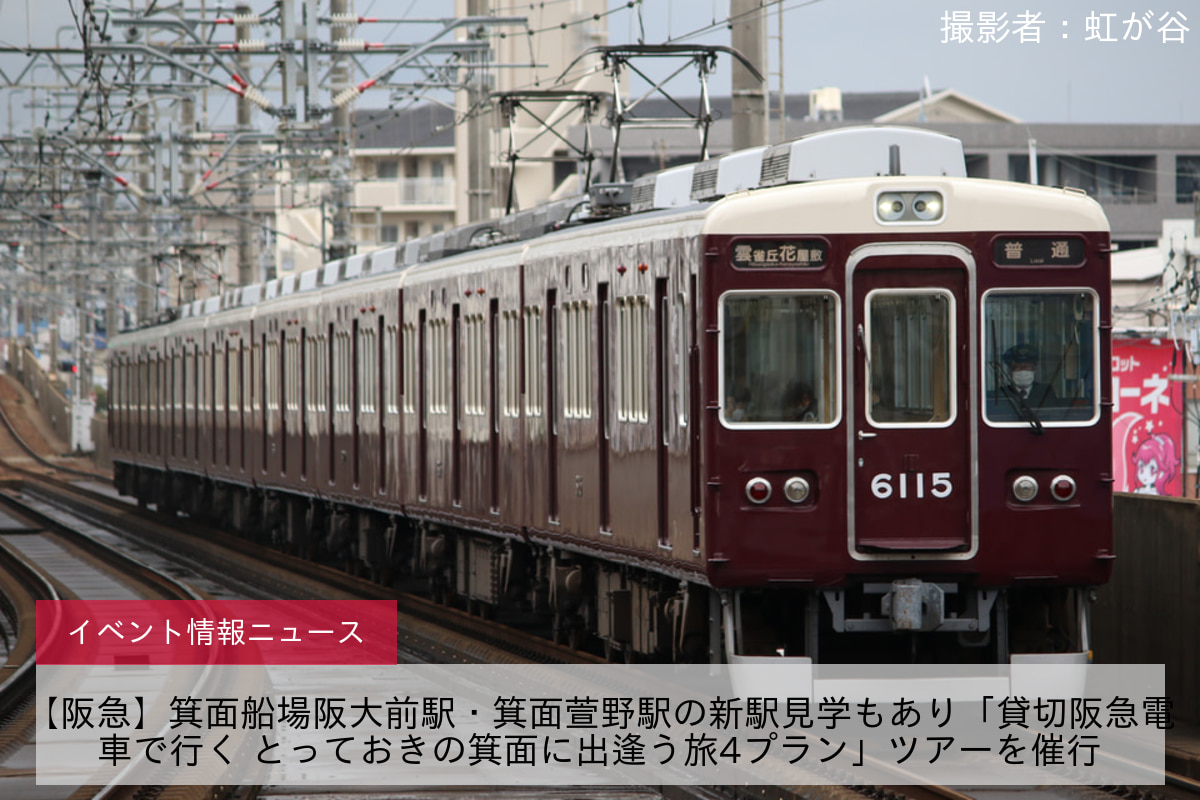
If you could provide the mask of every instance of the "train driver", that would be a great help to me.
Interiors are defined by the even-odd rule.
[[[1002,356],[1008,375],[1009,383],[998,388],[998,398],[1009,397],[1023,401],[1029,407],[1035,410],[1047,406],[1053,406],[1059,402],[1056,393],[1051,385],[1037,380],[1039,360],[1037,349],[1030,344],[1022,343],[1008,348]]]

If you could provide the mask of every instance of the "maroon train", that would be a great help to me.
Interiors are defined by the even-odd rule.
[[[611,656],[685,660],[780,656],[826,662],[1086,660],[1089,588],[1107,580],[1111,563],[1109,235],[1100,207],[1080,192],[966,178],[960,142],[924,131],[871,127],[830,132],[594,189],[588,203],[547,206],[196,302],[167,322],[124,334],[111,344],[111,433],[117,488],[165,511],[201,516],[311,556],[343,560],[386,581],[428,580],[440,596],[461,598],[482,611],[506,609],[542,616],[566,640],[600,642]]]

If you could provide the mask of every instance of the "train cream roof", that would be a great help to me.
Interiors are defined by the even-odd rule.
[[[902,176],[821,181],[754,190],[728,196],[712,205],[703,228],[703,233],[732,235],[823,234],[876,232],[889,234],[930,232],[995,231],[1109,231],[1108,222],[1099,204],[1079,191],[981,179]],[[938,223],[880,223],[875,216],[875,197],[881,192],[941,191],[945,204],[945,217]]]

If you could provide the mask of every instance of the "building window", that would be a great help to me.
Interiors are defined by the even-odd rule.
[[[1200,156],[1176,156],[1176,203],[1193,203],[1193,193],[1200,192]]]
[[[1099,155],[1084,157],[1052,156],[1039,156],[1037,160],[1037,184],[1045,186],[1063,186],[1081,189],[1100,202],[1111,204],[1135,204],[1154,203],[1156,199],[1156,157],[1152,156]],[[1030,181],[1029,154],[1009,155],[1009,180],[1024,183]]]
[[[399,178],[398,165],[397,159],[384,159],[376,162],[376,175],[378,180],[393,180]]]
[[[419,238],[420,234],[420,223],[416,221],[410,221],[405,223],[405,233],[406,241]]]
[[[399,239],[399,230],[398,225],[392,224],[380,225],[380,235],[379,240],[382,242],[397,242]]]
[[[431,178],[437,181],[439,181],[444,178],[444,171],[445,167],[443,162],[439,160],[431,161],[430,167],[431,169]]]
[[[413,158],[408,158],[405,163],[405,177],[408,179],[414,179],[418,177],[419,163],[417,159]]]
[[[445,228],[445,224],[441,222],[434,222],[431,227],[431,233],[436,234],[442,232]]]

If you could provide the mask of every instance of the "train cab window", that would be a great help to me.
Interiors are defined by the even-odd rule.
[[[1097,294],[1087,289],[1056,289],[1032,291],[1026,290],[994,290],[985,294],[983,302],[983,364],[984,418],[993,427],[1093,425],[1099,418]]]
[[[950,354],[955,353],[954,298],[948,291],[934,289],[916,290],[889,290],[876,290],[868,294],[868,317],[865,331],[869,356],[866,363],[866,385],[870,387],[871,397],[867,407],[870,424],[878,427],[947,426],[953,422],[957,406],[955,364]]]
[[[840,345],[837,333],[839,308],[836,296],[828,292],[764,293],[731,292],[723,296],[720,308],[721,348],[721,421],[728,426],[830,426],[838,422],[840,406],[839,369]]]

